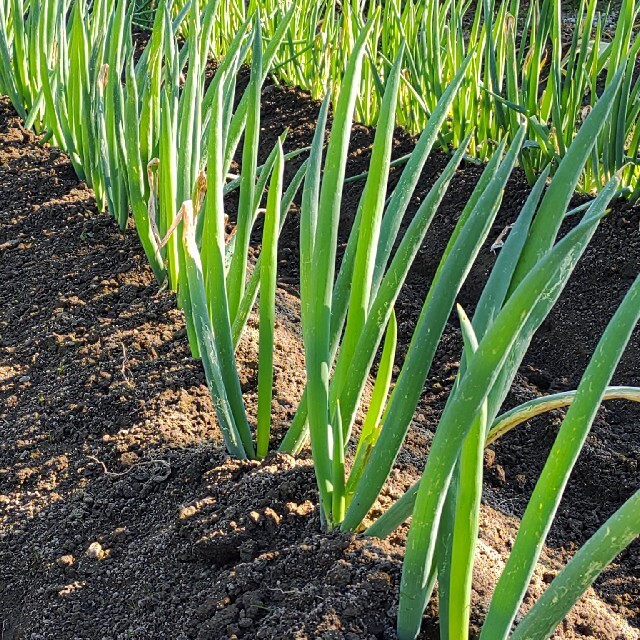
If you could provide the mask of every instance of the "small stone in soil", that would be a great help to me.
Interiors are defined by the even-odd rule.
[[[87,557],[97,560],[101,560],[105,557],[105,553],[100,543],[98,542],[93,542],[88,548],[86,552]]]
[[[72,554],[67,554],[58,558],[56,562],[57,562],[58,566],[62,567],[63,568],[68,568],[72,566],[74,562],[74,558]]]

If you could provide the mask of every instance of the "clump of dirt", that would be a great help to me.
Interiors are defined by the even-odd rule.
[[[202,622],[197,638],[218,638],[222,628],[229,637],[262,638],[370,638],[393,637],[394,621],[393,595],[398,590],[400,547],[386,548],[379,542],[339,533],[323,534],[318,513],[315,480],[310,461],[299,461],[284,455],[272,455],[262,463],[236,461],[214,469],[203,476],[201,496],[181,510],[177,528],[179,535],[189,542],[187,560],[201,561],[220,568],[208,598],[199,608],[197,614]]]
[[[171,293],[158,291],[132,228],[121,235],[108,215],[97,213],[91,191],[77,181],[67,158],[24,131],[6,101],[0,102],[0,295],[6,302],[0,309],[0,610],[4,639],[198,638],[393,638],[406,525],[385,542],[335,532],[327,533],[321,528],[313,470],[308,459],[273,454],[263,463],[232,461],[225,456],[201,366],[189,356],[183,320]],[[639,210],[618,205],[601,227],[564,296],[529,352],[508,404],[576,385],[593,346],[640,265]],[[572,551],[635,489],[639,451],[636,409],[613,404],[602,410],[578,465],[524,606],[525,612]],[[555,434],[561,412],[516,431],[486,454],[486,492],[473,602],[473,629],[477,632],[502,562],[508,553],[523,508]],[[298,215],[294,205],[280,242],[272,443],[279,441],[294,413],[305,381],[297,295]],[[558,638],[634,638],[638,621],[637,544],[621,555],[554,635]],[[458,367],[460,340],[453,317],[443,338],[407,443],[377,508],[384,509],[419,477],[433,432]],[[397,306],[401,338],[399,366],[443,248],[481,170],[471,164],[460,171],[430,231]],[[263,96],[262,157],[288,125],[287,150],[308,145],[319,107],[294,90],[268,87]],[[250,419],[255,418],[257,326],[253,318],[237,354]],[[529,191],[522,175],[512,177],[490,243],[511,222]],[[487,243],[459,298],[471,311],[494,258]],[[367,168],[372,131],[355,126],[348,173],[356,175]],[[343,251],[363,184],[346,187],[339,239]],[[628,384],[639,384],[637,332],[616,378]],[[448,158],[435,152],[424,171],[412,211],[438,176]],[[424,621],[423,638],[437,637],[437,611],[433,602]],[[414,140],[398,131],[394,154],[406,154]],[[289,179],[298,166],[291,162],[286,174]]]

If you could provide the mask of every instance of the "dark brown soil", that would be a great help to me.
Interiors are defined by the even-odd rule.
[[[54,149],[38,147],[4,100],[0,105],[0,485],[0,621],[3,639],[221,638],[392,638],[405,529],[383,542],[321,531],[313,472],[308,460],[273,454],[262,464],[229,460],[224,453],[200,364],[189,357],[183,321],[172,294],[158,291],[132,228],[121,236],[111,218],[96,211],[91,191],[79,184],[66,157]],[[574,388],[609,317],[640,268],[640,212],[620,204],[602,225],[564,295],[532,346],[508,401],[510,405],[554,390]],[[618,402],[602,409],[576,469],[525,603],[525,610],[569,555],[638,487],[639,409]],[[486,456],[486,493],[474,591],[473,622],[481,621],[492,588],[562,415],[558,412],[510,434]],[[638,638],[640,547],[636,544],[617,559],[556,633],[556,638]],[[294,208],[281,241],[273,440],[279,439],[291,418],[304,382],[296,292],[298,219]],[[443,339],[408,441],[381,502],[385,507],[417,478],[459,360],[460,340],[453,318]],[[481,171],[471,164],[460,170],[417,260],[397,308],[403,353],[449,233]],[[277,135],[288,125],[287,151],[310,143],[318,107],[293,90],[267,89],[264,96],[262,156],[266,156]],[[238,354],[249,413],[255,413],[257,326],[251,324]],[[489,242],[513,219],[529,190],[524,178],[515,173]],[[494,257],[487,246],[459,297],[461,304],[471,312]],[[358,174],[367,167],[371,130],[355,127],[348,175]],[[615,378],[619,383],[640,384],[637,331]],[[361,182],[346,187],[340,238],[345,243],[362,186]],[[448,159],[436,153],[425,170],[418,197],[426,192]],[[398,131],[396,155],[408,152],[413,140]],[[423,637],[435,637],[436,610],[430,609]]]

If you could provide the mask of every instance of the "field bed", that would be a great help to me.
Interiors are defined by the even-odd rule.
[[[310,461],[271,454],[263,464],[232,461],[225,455],[200,363],[190,359],[183,320],[171,293],[159,292],[132,228],[122,236],[109,216],[96,213],[92,192],[76,180],[68,159],[56,149],[39,147],[3,99],[0,105],[0,367],[0,615],[1,639],[222,638],[393,638],[405,528],[385,543],[320,531],[315,480]],[[538,333],[507,402],[514,405],[545,393],[575,388],[601,333],[640,268],[640,210],[620,203],[602,224],[554,311]],[[640,452],[639,409],[623,403],[609,403],[601,410],[573,474],[524,607],[529,606],[560,566],[637,487]],[[474,590],[474,615],[480,619],[523,510],[552,443],[562,413],[556,412],[508,435],[485,456],[486,493]],[[608,568],[555,634],[557,638],[637,639],[640,622],[640,544],[634,543]],[[297,290],[298,227],[295,207],[280,241],[274,401],[274,439],[279,439],[291,418],[304,384]],[[403,453],[382,497],[385,507],[419,477],[435,426],[457,370],[461,344],[457,322],[451,322],[445,333]],[[469,164],[459,171],[423,245],[397,306],[401,360],[444,246],[481,170]],[[292,89],[265,88],[263,98],[261,160],[287,125],[286,151],[309,145],[319,106]],[[458,299],[470,313],[496,255],[490,246],[514,218],[529,192],[526,180],[516,170],[509,183],[498,219]],[[254,321],[240,345],[240,375],[251,419],[255,416],[257,343]],[[636,331],[612,382],[640,385],[640,331]],[[372,131],[356,125],[347,175],[356,175],[367,168]],[[345,243],[363,185],[360,180],[345,187],[340,238]],[[447,161],[445,155],[433,154],[423,173],[419,195],[426,193]],[[413,139],[398,131],[394,158],[409,152]],[[425,623],[424,638],[436,637],[436,610],[430,609],[434,624]],[[287,165],[286,183],[298,166]]]

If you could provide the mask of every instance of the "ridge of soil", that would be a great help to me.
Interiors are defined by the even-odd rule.
[[[110,217],[97,213],[91,191],[77,181],[67,157],[25,132],[6,100],[0,102],[0,315],[0,621],[2,639],[223,638],[393,638],[406,525],[384,542],[320,530],[314,474],[309,459],[272,454],[262,463],[233,461],[225,455],[201,366],[189,356],[183,320],[172,294],[158,291],[132,228],[121,235]],[[508,407],[542,394],[575,387],[602,331],[640,268],[640,210],[619,203],[601,225],[561,299],[535,338],[507,402]],[[575,469],[523,607],[525,612],[566,560],[638,486],[639,408],[618,402],[602,407]],[[481,533],[474,587],[472,633],[477,632],[501,566],[563,414],[556,411],[513,432],[487,451]],[[617,558],[554,634],[554,638],[638,639],[640,546],[637,542]],[[294,205],[280,241],[274,396],[274,441],[278,441],[292,416],[305,381],[297,299],[298,212]],[[383,510],[419,477],[435,426],[458,368],[461,345],[455,318],[450,318],[408,438],[378,507]],[[400,342],[397,367],[401,364],[425,295],[449,235],[480,174],[482,168],[466,164],[458,172],[415,263],[397,305]],[[279,133],[288,125],[287,151],[309,144],[319,107],[296,90],[266,87],[263,98],[261,155],[264,160]],[[458,298],[471,313],[495,257],[489,247],[519,211],[529,189],[522,174],[514,173],[490,236]],[[257,327],[253,318],[239,350],[240,374],[250,416],[255,416],[257,372]],[[372,130],[355,125],[347,175],[367,169]],[[637,330],[613,380],[617,383],[640,385]],[[364,183],[345,187],[340,232],[343,251]],[[426,165],[412,212],[449,160],[436,152]],[[437,609],[431,604],[421,637],[436,638]],[[393,156],[409,152],[414,139],[398,131]],[[285,180],[290,179],[298,164],[288,164]]]

